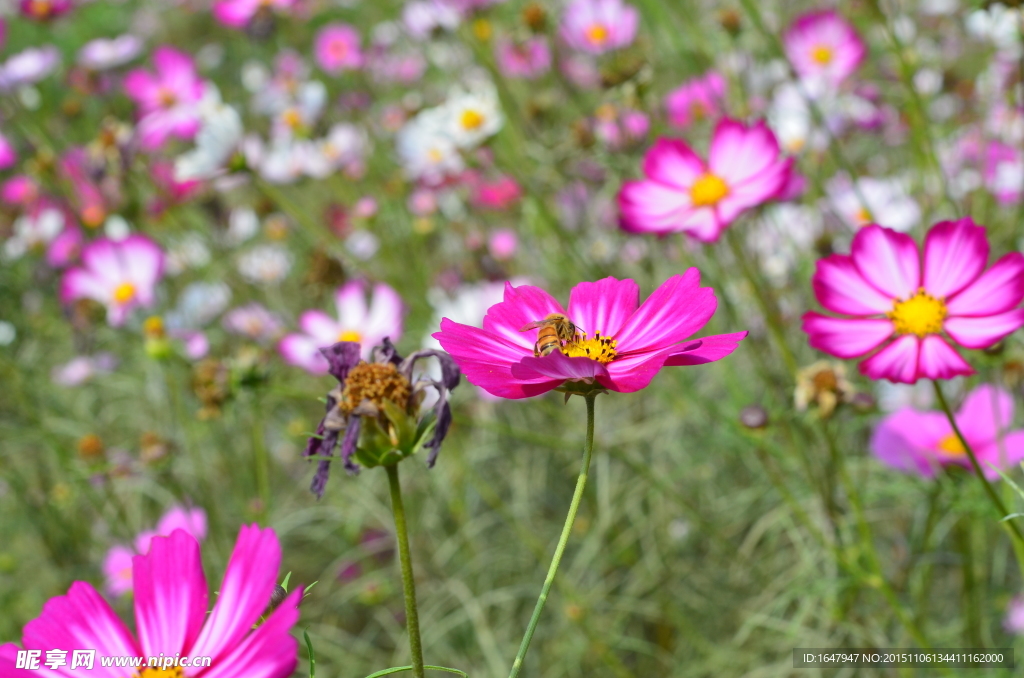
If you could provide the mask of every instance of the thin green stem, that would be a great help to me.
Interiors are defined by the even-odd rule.
[[[388,477],[400,559],[406,617],[413,672],[416,678],[424,678],[425,672],[414,582],[404,506],[402,499],[397,464],[385,466]]]
[[[938,401],[963,449],[967,454],[975,474],[983,485],[990,500],[999,513],[1001,522],[1019,544],[1024,546],[1024,536],[1013,520],[1005,520],[1009,513],[1005,505],[982,470],[974,451],[963,435],[950,408],[938,381],[933,380],[934,390]]]
[[[596,394],[589,394],[585,396],[587,408],[587,429],[583,460],[570,507],[554,554],[538,599],[510,673],[508,678],[516,678],[519,674],[553,582],[570,535],[586,484],[592,456],[594,436],[594,415]]]

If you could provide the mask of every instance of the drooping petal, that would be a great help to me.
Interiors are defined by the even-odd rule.
[[[812,283],[817,298],[823,307],[836,313],[851,315],[868,315],[883,314],[892,310],[893,300],[866,281],[857,268],[850,256],[833,254],[818,261]]]
[[[923,286],[928,293],[936,297],[949,297],[963,289],[976,279],[984,269],[988,261],[989,247],[984,228],[975,225],[970,216],[959,220],[940,222],[929,230],[924,242]]]
[[[328,347],[321,348],[320,352],[327,361],[329,373],[337,379],[339,383],[344,383],[348,376],[350,370],[359,364],[361,349],[360,344],[356,342],[338,342]]]
[[[862,374],[872,379],[886,379],[892,382],[914,384],[918,378],[918,358],[920,351],[920,339],[915,335],[908,334],[900,337],[874,355],[860,363],[859,368]]]
[[[231,652],[241,639],[246,635],[268,605],[272,595],[281,558],[281,551],[276,535],[271,528],[263,529],[254,524],[241,528],[224,576],[216,603],[190,653],[194,656],[212,657],[213,665],[217,665],[226,653]]]
[[[690,268],[684,274],[672,276],[658,287],[626,322],[615,336],[618,353],[636,353],[657,351],[685,340],[703,327],[715,312],[717,301],[712,288],[699,288],[700,274],[696,268]]]
[[[1015,309],[1000,314],[978,317],[950,317],[946,319],[943,326],[946,332],[958,343],[965,347],[975,349],[983,349],[993,345],[1006,336],[1020,328],[1024,323],[1024,309]]]
[[[950,379],[956,376],[973,374],[974,370],[944,339],[937,335],[928,335],[921,340],[918,369],[920,376],[931,379]]]
[[[203,573],[198,540],[185,530],[177,529],[169,537],[157,537],[152,540],[148,554],[134,557],[133,564],[136,624],[140,646],[145,656],[185,654],[198,635],[207,614],[207,584]]]
[[[969,393],[955,416],[958,426],[967,440],[974,446],[982,446],[996,440],[1000,431],[1006,431],[1012,423],[1014,408],[1013,397],[1004,390],[984,383]]]
[[[852,241],[851,254],[854,263],[866,281],[891,298],[906,299],[915,294],[921,283],[920,260],[917,245],[910,236],[877,225],[871,224],[859,230]]]
[[[947,301],[947,311],[952,316],[989,316],[1007,311],[1019,305],[1024,298],[1024,255],[1018,252],[1011,252],[1000,258],[992,266],[961,291]]]
[[[62,303],[68,303],[81,298],[87,298],[104,303],[108,302],[112,292],[111,288],[98,276],[91,271],[80,268],[75,268],[66,272],[62,278],[60,295]]]
[[[519,363],[512,365],[510,371],[513,377],[520,380],[529,381],[544,379],[564,380],[589,380],[608,375],[608,370],[604,364],[586,357],[569,357],[557,350],[548,355],[541,357],[528,356],[522,359]]]
[[[866,354],[875,349],[893,334],[894,330],[892,322],[886,319],[857,319],[835,318],[809,311],[803,317],[802,329],[809,335],[808,339],[810,346],[840,358],[855,358]]]
[[[580,330],[592,337],[599,333],[603,336],[615,336],[619,330],[639,305],[639,285],[632,279],[621,280],[610,277],[594,282],[581,282],[571,290],[567,314]]]
[[[740,341],[749,334],[745,331],[734,333],[701,337],[690,342],[685,342],[669,354],[665,361],[663,366],[682,366],[702,364],[717,361],[731,354],[738,346]],[[694,343],[698,344],[695,348]]]
[[[483,320],[483,329],[503,339],[511,345],[528,349],[531,355],[537,332],[533,331],[521,332],[522,328],[533,322],[542,320],[552,313],[566,314],[561,304],[543,289],[528,285],[521,285],[514,288],[510,282],[506,283],[503,301],[490,307]]]
[[[299,585],[261,625],[219,662],[213,662],[210,669],[203,673],[203,678],[234,678],[238,676],[249,678],[286,678],[294,672],[298,662],[298,641],[289,633],[300,617],[299,605],[303,589]]]

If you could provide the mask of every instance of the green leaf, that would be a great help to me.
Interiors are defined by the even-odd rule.
[[[303,593],[303,598],[307,596],[308,595],[310,590],[318,583],[318,580],[317,580],[305,587]]]
[[[315,656],[311,640],[306,630],[304,630],[303,635],[307,647],[309,658],[309,678],[315,678]]]
[[[281,586],[287,593],[290,579],[292,573],[289,571],[284,579],[281,584]]]

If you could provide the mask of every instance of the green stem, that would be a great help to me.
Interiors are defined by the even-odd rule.
[[[587,394],[585,398],[587,406],[587,429],[583,460],[570,507],[554,554],[538,599],[510,673],[508,678],[516,678],[519,674],[525,657],[534,634],[567,543],[579,506],[587,480],[593,450],[594,432],[594,415],[596,394]]]
[[[425,672],[413,575],[404,506],[402,499],[397,464],[385,466],[388,476],[400,559],[405,605],[406,619],[412,663],[412,669],[416,678],[424,678]]]
[[[1024,536],[1016,524],[1012,520],[1005,520],[1009,513],[1001,499],[984,473],[972,448],[963,436],[941,388],[937,380],[932,380],[936,397],[956,436],[968,456],[975,474],[983,485],[990,500],[999,513],[1001,523],[1009,532],[1019,545],[1024,546]]]

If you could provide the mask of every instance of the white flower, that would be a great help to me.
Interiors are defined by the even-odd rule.
[[[13,224],[13,234],[4,244],[4,254],[6,259],[13,260],[21,257],[28,251],[36,247],[45,246],[60,234],[65,225],[65,218],[61,211],[55,208],[46,208],[34,214],[27,214],[20,217]]]
[[[921,218],[920,206],[909,195],[905,181],[894,178],[880,179],[869,177],[857,179],[856,188],[846,180],[833,181],[828,188],[829,200],[833,207],[851,228],[858,228],[869,223],[877,223],[901,232],[909,231]]]
[[[411,179],[424,181],[428,183],[438,183],[448,175],[460,172],[465,167],[454,141],[446,134],[442,124],[447,113],[442,107],[423,111],[405,124],[396,137],[397,150],[407,174]]]
[[[238,269],[241,275],[252,283],[275,283],[284,279],[290,271],[292,264],[292,257],[288,250],[278,245],[268,244],[258,246],[240,255],[237,261]]]
[[[459,12],[453,7],[439,0],[417,0],[412,2],[408,2],[402,12],[402,21],[409,35],[420,40],[428,38],[433,31],[437,29],[453,30],[458,27],[460,20]]]
[[[319,118],[326,104],[327,98],[327,89],[320,81],[308,81],[298,87],[293,98],[282,98],[272,104],[274,117],[272,135],[274,139],[306,135]]]
[[[201,235],[195,232],[191,232],[184,235],[168,249],[166,261],[166,268],[169,275],[177,275],[190,268],[201,268],[207,265],[211,259],[211,254]]]
[[[457,89],[452,92],[443,108],[445,131],[459,148],[472,148],[497,132],[502,127],[503,119],[496,90],[489,82],[468,91]]]
[[[200,116],[203,124],[196,136],[196,145],[194,149],[178,157],[175,163],[175,180],[180,182],[215,178],[225,173],[228,162],[239,149],[244,132],[241,118],[236,109],[221,102],[219,93],[214,86],[208,87],[200,104]]]
[[[113,68],[124,64],[132,60],[140,54],[143,45],[141,39],[131,34],[127,34],[111,39],[94,39],[82,47],[78,55],[78,62],[86,68],[98,71]]]
[[[29,48],[10,57],[0,68],[0,89],[7,89],[19,85],[31,84],[40,81],[52,72],[60,62],[60,54],[56,47],[48,45],[37,48]]]
[[[240,244],[253,237],[258,232],[260,223],[258,217],[253,209],[248,207],[240,207],[232,210],[229,216],[228,223],[228,227],[225,238],[228,245],[235,246]]]

